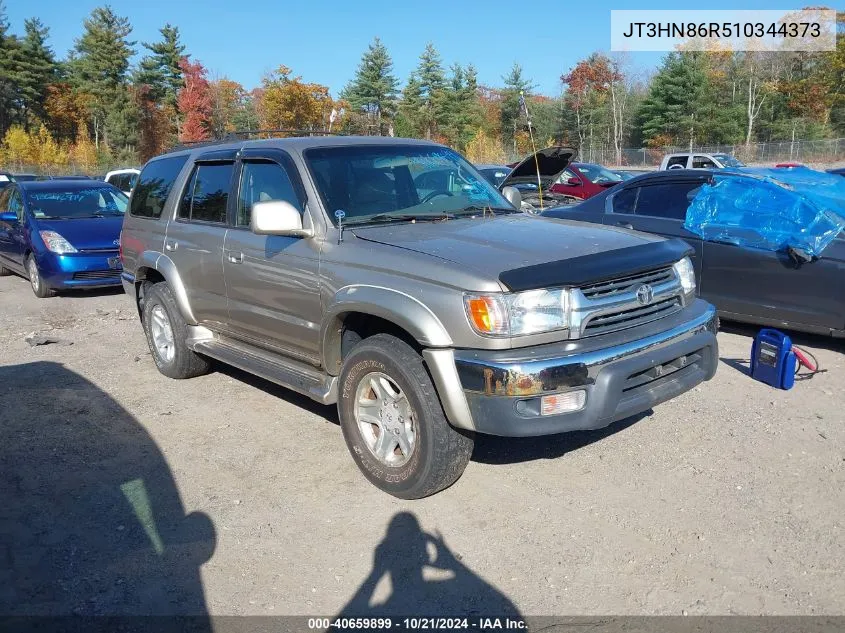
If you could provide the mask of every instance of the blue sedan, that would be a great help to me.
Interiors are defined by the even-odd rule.
[[[15,273],[28,277],[35,295],[42,298],[52,296],[56,290],[114,286],[120,286],[121,265],[119,255],[119,238],[128,198],[116,188],[104,182],[91,180],[49,180],[51,181],[16,182],[0,191],[0,276]]]

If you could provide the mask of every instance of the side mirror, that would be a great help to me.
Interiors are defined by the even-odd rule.
[[[522,197],[520,191],[514,187],[510,186],[507,186],[502,189],[502,194],[511,204],[516,210],[521,210],[522,201]]]
[[[7,222],[17,222],[18,220],[17,214],[13,212],[2,212],[0,215],[0,221]]]
[[[253,233],[261,235],[277,235],[303,237],[310,237],[314,233],[309,229],[303,229],[301,212],[288,202],[281,200],[255,202],[252,206],[250,222],[250,229]]]
[[[566,180],[565,184],[571,186],[577,186],[581,185],[581,181],[576,177],[571,177]]]

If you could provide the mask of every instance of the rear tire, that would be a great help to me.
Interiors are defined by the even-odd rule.
[[[186,379],[207,373],[210,368],[210,361],[187,347],[187,325],[176,303],[171,290],[166,282],[161,282],[152,286],[146,294],[143,306],[142,320],[148,344],[154,361],[158,369],[163,375],[176,379]]]
[[[55,296],[55,290],[48,287],[46,282],[40,272],[34,255],[29,255],[26,264],[27,274],[33,291],[36,297],[41,298],[47,298]]]
[[[367,479],[384,492],[403,499],[416,499],[428,496],[447,488],[461,476],[470,458],[474,442],[471,435],[453,428],[448,422],[421,356],[405,342],[389,334],[377,334],[362,341],[352,349],[345,359],[341,370],[338,408],[341,427],[351,455]]]

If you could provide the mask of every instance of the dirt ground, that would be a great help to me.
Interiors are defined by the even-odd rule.
[[[601,431],[526,440],[480,438],[464,476],[451,488],[424,501],[404,502],[379,492],[360,475],[346,451],[334,408],[321,406],[271,384],[226,367],[191,381],[173,381],[157,373],[132,306],[122,293],[104,292],[35,299],[25,279],[0,277],[0,508],[5,517],[0,528],[0,570],[0,613],[171,613],[332,615],[364,611],[442,614],[446,611],[517,612],[523,615],[658,614],[841,614],[845,604],[843,511],[845,495],[845,344],[823,338],[798,336],[828,371],[785,392],[752,381],[743,371],[754,329],[727,325],[719,337],[722,360],[715,379],[645,415]],[[23,339],[32,332],[59,339],[58,343],[32,347]]]

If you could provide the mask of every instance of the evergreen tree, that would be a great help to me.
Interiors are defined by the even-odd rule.
[[[443,119],[443,105],[445,81],[445,77],[440,57],[432,43],[428,43],[420,57],[420,61],[416,71],[419,82],[421,101],[421,109],[422,123],[426,138],[430,139],[433,131]]]
[[[653,79],[647,95],[640,106],[637,119],[642,133],[642,139],[648,144],[658,146],[673,144],[681,146],[698,145],[736,140],[737,122],[737,112],[728,107],[718,107],[718,96],[707,74],[703,54],[698,52],[674,52],[667,55],[662,66]]]
[[[379,134],[385,133],[385,119],[393,116],[396,101],[397,81],[393,73],[393,65],[390,54],[377,36],[362,57],[354,78],[341,92],[341,98],[349,102],[352,107],[367,114],[371,124]]]
[[[152,52],[140,61],[135,83],[149,85],[149,95],[151,99],[176,109],[178,91],[183,86],[183,75],[180,66],[180,60],[184,55],[185,47],[180,41],[178,27],[171,26],[168,22],[160,31],[162,37],[161,41],[150,44],[142,43],[143,47]]]
[[[503,143],[507,146],[513,145],[516,154],[515,136],[518,129],[521,114],[519,102],[520,93],[523,93],[527,101],[533,88],[531,81],[523,76],[521,65],[514,63],[509,73],[503,77],[504,85],[502,92],[502,98],[500,114]]]
[[[9,25],[6,15],[4,3],[0,0],[0,133],[4,134],[9,127],[20,120],[20,96],[18,88],[20,81],[20,65],[22,57],[21,47],[17,38],[9,32]]]
[[[47,86],[56,79],[57,67],[53,51],[46,43],[49,31],[37,18],[25,20],[25,35],[20,44],[21,59],[19,64],[18,81],[18,88],[25,124],[31,123],[31,117],[42,118],[46,115],[44,105],[47,94]]]
[[[116,15],[109,6],[95,8],[84,22],[84,33],[76,42],[72,59],[68,62],[71,82],[76,89],[91,96],[89,111],[95,134],[95,143],[99,143],[100,132],[104,131],[106,143],[123,143],[126,139],[108,137],[108,131],[117,131],[120,126],[114,124],[114,120],[120,120],[124,115],[120,113],[127,108],[134,107],[133,100],[125,98],[129,60],[134,53],[133,47],[135,43],[127,40],[132,28],[127,18]],[[112,123],[106,129],[105,122],[110,116]]]
[[[398,137],[417,137],[421,135],[423,129],[422,118],[423,98],[421,85],[416,73],[412,72],[403,90],[398,107],[395,125],[395,132]]]

